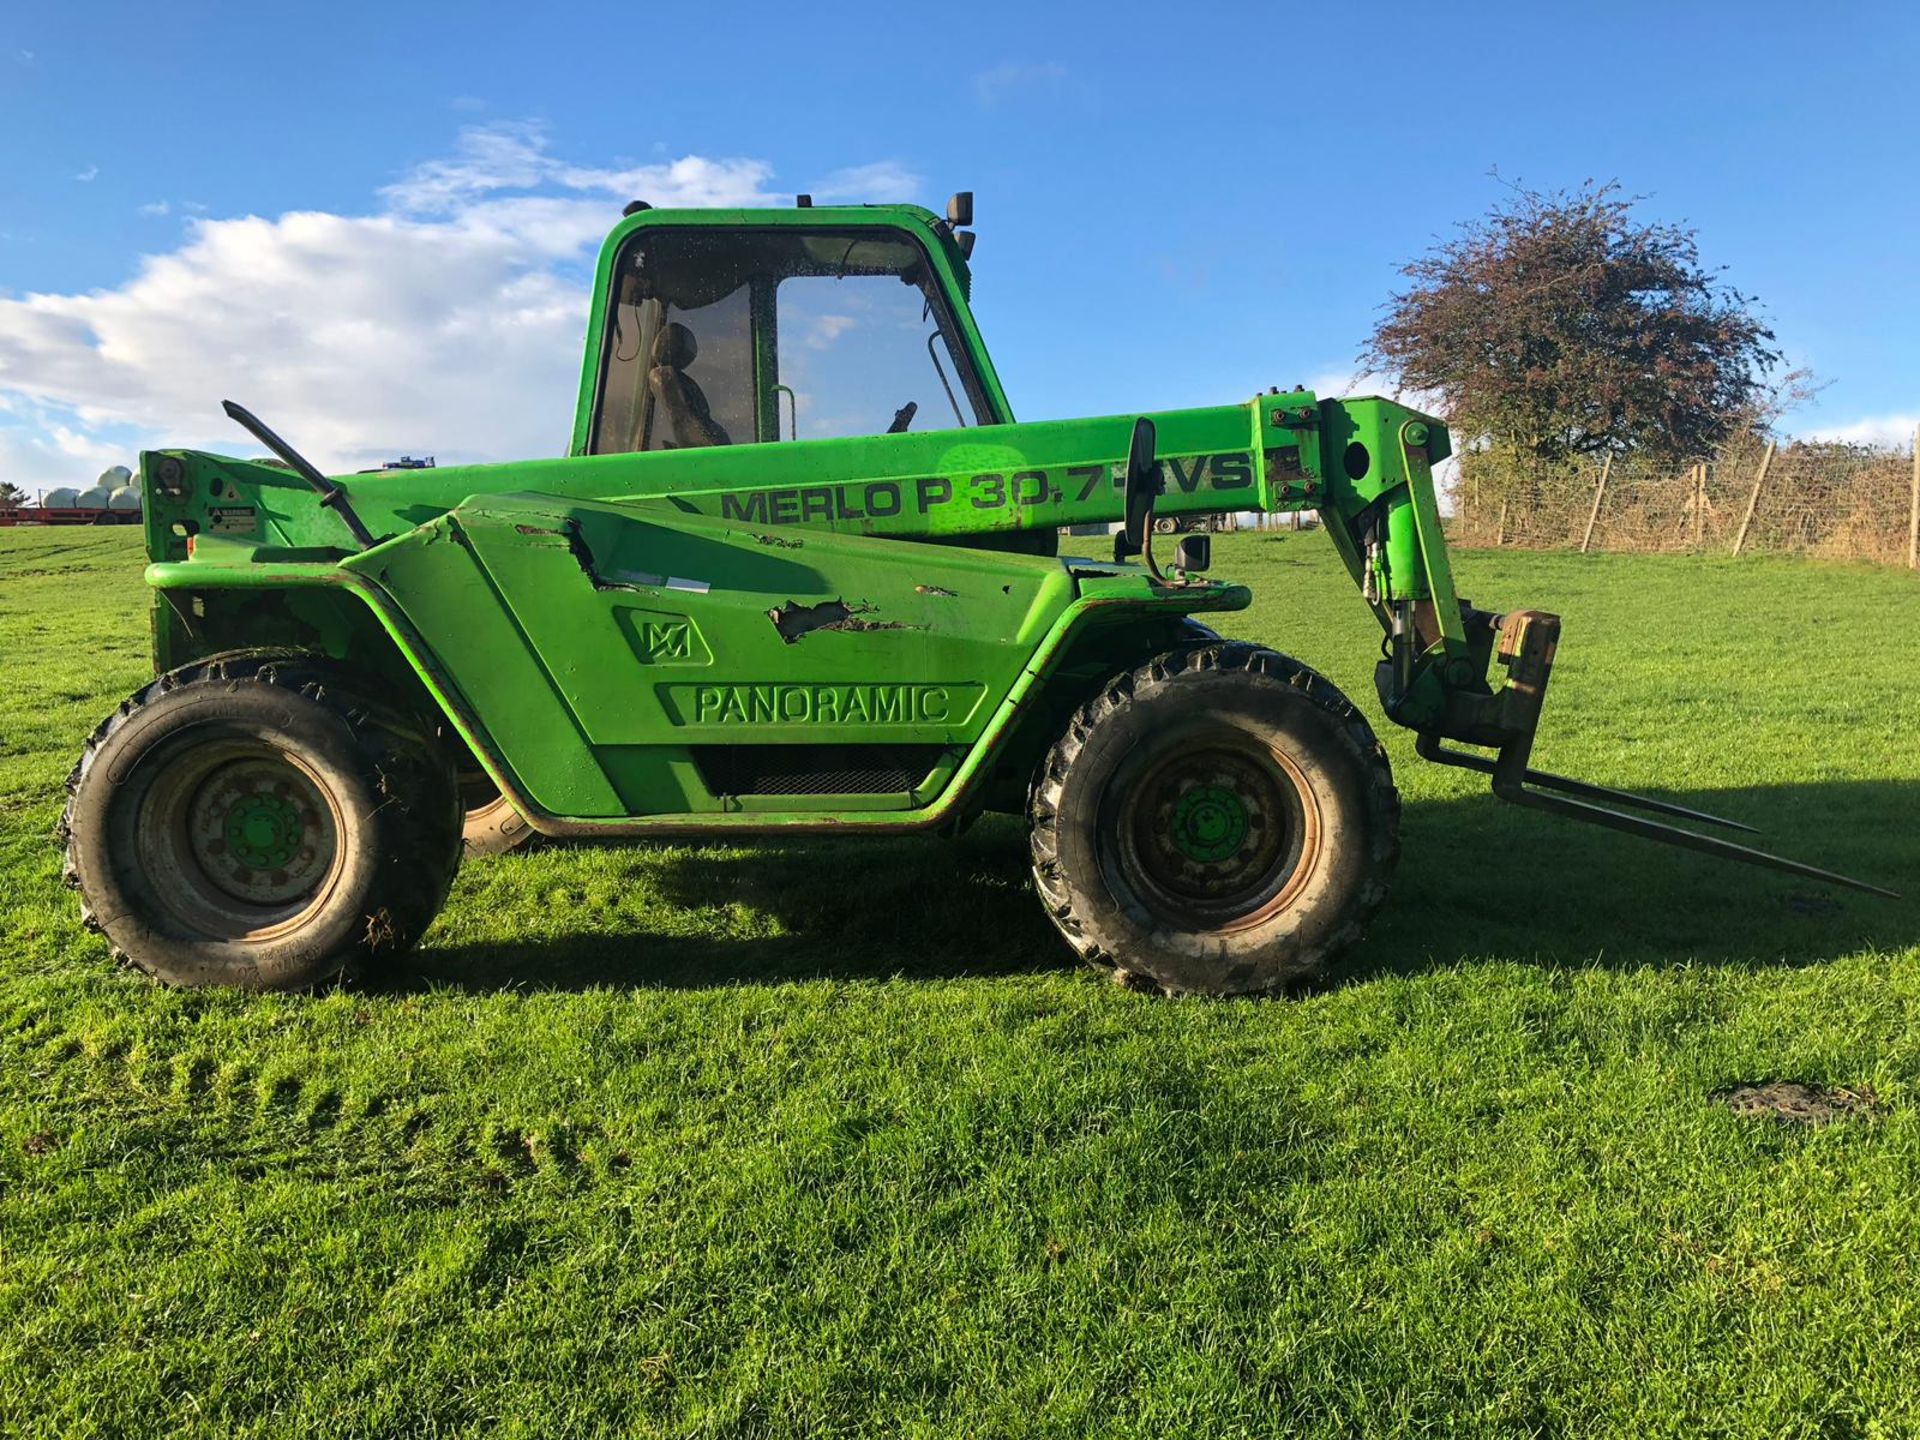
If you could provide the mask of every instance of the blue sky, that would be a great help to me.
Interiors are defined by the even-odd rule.
[[[1893,437],[1920,414],[1920,296],[1915,290],[1920,9],[1904,5],[1092,6],[453,5],[16,4],[0,20],[0,475],[32,487],[81,479],[150,440],[247,447],[216,413],[224,395],[245,401],[324,462],[344,467],[407,451],[467,459],[557,453],[568,434],[592,247],[630,192],[659,201],[785,201],[794,191],[939,204],[956,187],[977,192],[976,308],[1019,413],[1026,419],[1230,401],[1270,384],[1343,381],[1399,263],[1499,197],[1503,176],[1544,188],[1606,177],[1647,196],[1646,215],[1697,225],[1704,257],[1762,302],[1790,359],[1830,384],[1787,428]]]

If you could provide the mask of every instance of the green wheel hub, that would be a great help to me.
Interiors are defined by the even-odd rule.
[[[331,811],[306,772],[281,757],[255,753],[212,758],[192,788],[185,807],[186,857],[210,893],[256,906],[279,907],[299,902],[312,894],[332,868],[337,842]]]
[[[227,812],[224,829],[228,852],[240,863],[253,869],[280,869],[298,854],[304,829],[298,811],[283,795],[269,793],[253,793],[236,800]]]
[[[1195,862],[1208,863],[1224,860],[1239,851],[1251,827],[1246,804],[1232,791],[1217,785],[1198,785],[1181,795],[1175,805],[1173,817],[1173,842],[1182,854]]]
[[[1228,930],[1256,923],[1285,905],[1317,849],[1319,828],[1303,799],[1305,786],[1281,752],[1235,731],[1203,725],[1146,753],[1125,766],[1115,778],[1116,802],[1108,810],[1115,864],[1149,909],[1170,922],[1198,929]]]

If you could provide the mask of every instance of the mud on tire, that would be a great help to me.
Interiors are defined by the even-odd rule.
[[[1079,711],[1039,768],[1029,798],[1035,886],[1062,936],[1087,960],[1169,993],[1243,994],[1275,991],[1317,975],[1360,939],[1385,896],[1398,852],[1399,803],[1384,750],[1359,712],[1326,679],[1288,657],[1249,644],[1221,643],[1169,654],[1112,681]]]
[[[95,731],[68,783],[69,799],[60,827],[68,883],[80,891],[83,919],[134,966],[170,984],[267,990],[306,988],[347,968],[402,952],[415,943],[441,907],[460,860],[462,816],[452,760],[419,719],[373,697],[352,673],[321,658],[254,652],[214,658],[167,673],[128,699]]]

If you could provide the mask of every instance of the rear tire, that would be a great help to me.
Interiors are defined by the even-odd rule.
[[[465,812],[463,826],[463,850],[467,859],[504,854],[527,844],[537,833],[483,773],[473,777],[462,776],[461,791]]]
[[[83,919],[135,967],[173,985],[305,989],[351,966],[405,951],[417,941],[442,905],[460,860],[461,813],[452,760],[419,720],[370,697],[364,684],[342,667],[304,656],[245,654],[211,659],[167,673],[129,699],[95,732],[72,776],[62,826],[69,883],[81,893]]]
[[[1386,755],[1364,719],[1334,686],[1297,661],[1259,647],[1229,642],[1170,654],[1111,682],[1077,714],[1040,768],[1030,799],[1035,885],[1058,929],[1080,955],[1126,981],[1173,993],[1227,995],[1272,992],[1319,975],[1360,938],[1385,897],[1398,852],[1399,804]]]

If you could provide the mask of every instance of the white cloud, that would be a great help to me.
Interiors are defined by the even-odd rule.
[[[571,190],[590,191],[646,201],[657,207],[708,206],[751,206],[775,203],[780,199],[765,188],[774,171],[766,162],[739,158],[715,160],[692,155],[668,162],[608,169],[560,166],[552,173],[557,182]]]
[[[1056,91],[1068,83],[1072,77],[1068,67],[1058,61],[1006,61],[975,74],[973,80],[976,98],[983,107],[993,109],[1006,101]]]
[[[1795,438],[1890,448],[1902,448],[1911,444],[1920,425],[1920,415],[1908,413],[1866,417],[1837,425],[1794,430]]]
[[[94,436],[73,426],[70,417],[14,398],[0,408],[8,418],[0,424],[0,481],[11,482],[32,497],[62,486],[88,487],[110,464],[133,464],[137,447]]]
[[[164,199],[144,204],[139,207],[139,213],[148,216],[165,216],[169,214],[171,209],[170,203]]]
[[[772,169],[762,161],[689,156],[667,162],[625,167],[587,167],[565,163],[548,154],[544,128],[525,121],[464,128],[452,157],[426,162],[380,192],[396,212],[424,216],[449,214],[467,209],[491,194],[555,186],[568,191],[646,200],[657,207],[765,205],[775,200],[764,188]],[[603,202],[593,201],[595,213],[603,212]]]
[[[824,314],[811,318],[803,344],[809,349],[822,350],[829,348],[838,337],[856,325],[855,317],[833,314]]]
[[[530,189],[541,183],[550,160],[544,153],[542,131],[531,123],[505,123],[496,125],[467,127],[461,131],[454,156],[418,164],[405,178],[380,191],[396,210],[417,213],[442,213],[501,189]]]
[[[351,470],[403,452],[437,454],[443,462],[561,454],[569,436],[588,298],[582,272],[629,197],[675,206],[771,204],[765,161],[688,156],[640,166],[585,167],[554,158],[536,126],[503,125],[465,130],[453,155],[421,165],[384,190],[374,213],[189,218],[179,247],[144,259],[125,284],[83,293],[0,296],[0,400],[16,412],[1,455],[44,469],[58,461],[124,460],[140,444],[196,445],[248,455],[257,448],[219,413],[223,397],[245,404],[327,469]]]
[[[910,201],[920,194],[922,177],[893,160],[836,170],[817,182],[811,192],[816,200],[826,203],[894,203]]]
[[[75,174],[74,179],[79,182],[84,183],[92,182],[99,175],[99,168],[97,164],[87,166],[83,171]]]

